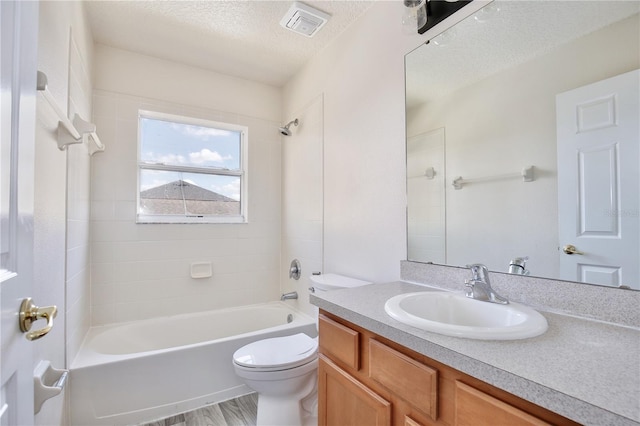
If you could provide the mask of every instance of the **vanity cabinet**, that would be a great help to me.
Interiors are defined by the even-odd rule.
[[[364,426],[399,425],[408,426],[453,425],[493,426],[498,425],[578,425],[572,421],[408,349],[322,310],[319,320],[319,349],[318,414],[319,426]]]

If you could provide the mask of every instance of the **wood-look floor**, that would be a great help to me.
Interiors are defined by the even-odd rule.
[[[257,415],[257,402],[258,398],[257,393],[251,393],[237,398],[201,408],[187,413],[181,414],[143,425],[141,426],[255,426]]]

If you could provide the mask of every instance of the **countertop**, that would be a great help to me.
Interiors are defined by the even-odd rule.
[[[397,294],[421,291],[439,291],[435,288],[400,281],[310,294],[311,303],[324,310],[426,356],[585,425],[640,425],[640,329],[539,310],[547,319],[549,327],[545,334],[531,339],[504,341],[488,341],[451,337],[424,331],[401,323],[388,316],[383,309],[386,300]]]

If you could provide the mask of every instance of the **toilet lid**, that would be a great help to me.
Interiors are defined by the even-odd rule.
[[[253,368],[271,368],[275,367],[284,368],[292,368],[307,363],[316,357],[318,344],[316,340],[311,338],[303,333],[282,337],[264,339],[246,345],[237,350],[234,354],[233,359],[235,363],[241,366]]]

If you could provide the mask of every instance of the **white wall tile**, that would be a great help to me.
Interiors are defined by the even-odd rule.
[[[94,89],[93,96],[93,115],[94,119],[101,117],[106,117],[115,119],[117,117],[118,105],[118,98],[108,93],[101,93]]]
[[[115,219],[115,203],[111,200],[92,200],[91,203],[91,221],[110,221]]]
[[[92,284],[92,292],[91,296],[93,301],[93,305],[96,306],[115,303],[121,301],[120,293],[118,290],[118,286],[108,285],[100,285]]]
[[[299,119],[300,125],[294,129],[291,136],[282,138],[282,177],[283,183],[282,206],[282,257],[279,267],[281,282],[280,293],[296,290],[299,294],[299,300],[289,302],[310,315],[315,313],[308,301],[308,289],[311,285],[300,285],[306,281],[313,270],[322,270],[322,233],[317,232],[322,219],[322,204],[310,201],[322,200],[323,186],[322,170],[323,160],[321,155],[323,144],[323,98],[319,97],[299,111],[288,115]],[[294,258],[301,262],[302,272],[301,280],[296,281],[288,277],[290,263]],[[319,216],[320,220],[311,221]]]
[[[244,260],[243,256],[220,256],[218,257],[212,257],[212,264],[213,276],[217,279],[221,276],[227,274],[231,274],[239,272],[243,268]]]
[[[114,264],[110,262],[108,263],[100,263],[92,262],[90,275],[91,277],[91,285],[103,285],[109,283],[115,282],[115,275]]]
[[[262,254],[279,255],[280,253],[278,249],[273,245],[271,240],[267,238],[253,238],[249,239],[240,239],[238,242],[238,248],[239,252],[245,253],[249,255]]]
[[[134,223],[136,219],[136,202],[127,200],[119,200],[114,203],[115,205],[114,220],[119,221],[126,221],[130,223]]]
[[[146,279],[142,275],[141,266],[140,262],[131,261],[129,262],[118,262],[113,264],[112,273],[112,278],[110,282],[115,283],[124,283],[135,282],[141,279]]]
[[[91,264],[102,263],[112,263],[114,260],[114,244],[110,242],[91,242]],[[97,226],[93,222],[92,226]]]
[[[94,301],[93,324],[129,320],[167,314],[157,308],[158,302],[172,313],[191,312],[197,307],[230,306],[240,303],[233,290],[241,287],[250,293],[265,286],[272,291],[258,291],[263,299],[266,294],[277,295],[279,285],[278,274],[280,246],[280,138],[277,128],[279,121],[273,119],[273,111],[281,108],[279,96],[273,97],[271,88],[264,92],[266,104],[262,112],[256,114],[256,102],[246,102],[246,112],[208,109],[198,102],[193,105],[183,102],[185,96],[175,97],[169,87],[172,82],[157,86],[157,92],[153,98],[139,96],[131,81],[120,81],[116,75],[105,76],[114,72],[122,77],[122,67],[129,69],[127,80],[155,74],[158,67],[147,68],[151,62],[132,53],[98,48],[98,62],[103,64],[98,71],[96,88],[94,92],[95,115],[104,127],[110,143],[104,154],[93,158],[91,193],[92,275],[97,291],[93,296]],[[136,224],[138,108],[245,125],[249,126],[249,216],[252,223],[225,225],[176,225]],[[213,278],[196,281],[190,277],[190,263],[207,259],[213,264]],[[218,78],[213,74],[197,72],[180,66],[183,79]],[[267,271],[267,276],[256,281],[255,274]],[[237,109],[238,100],[229,97],[230,105]],[[239,273],[247,270],[258,271],[246,276]],[[235,90],[231,85],[224,90],[230,94]],[[222,98],[218,97],[213,105],[219,105]],[[212,295],[204,300],[198,295]],[[203,88],[212,82],[202,82]],[[141,309],[136,312],[136,301]]]
[[[89,241],[89,234],[90,224],[89,220],[67,220],[67,248],[75,248],[81,246],[86,246]]]
[[[90,279],[90,275],[89,270],[84,269],[74,276],[67,275],[67,294],[66,301],[67,307],[72,306],[82,300],[89,301],[90,295],[90,289],[89,285]],[[88,318],[86,318],[82,321],[88,324],[90,323]]]
[[[190,266],[188,260],[174,260],[160,261],[154,260],[152,261],[146,261],[138,262],[139,278],[141,280],[149,280],[176,279],[189,277],[190,271]]]
[[[71,277],[77,275],[81,271],[89,269],[89,253],[88,246],[79,246],[74,248],[70,248],[67,252],[67,276]]]
[[[113,323],[119,321],[116,317],[115,313],[116,311],[116,304],[95,305],[92,299],[91,304],[91,325],[96,326],[108,324]]]
[[[112,181],[112,175],[114,171],[113,167],[117,167],[117,164],[109,164],[107,155],[105,150],[105,156],[96,155],[92,158],[91,181],[91,199],[94,201],[115,201],[115,188]]]

